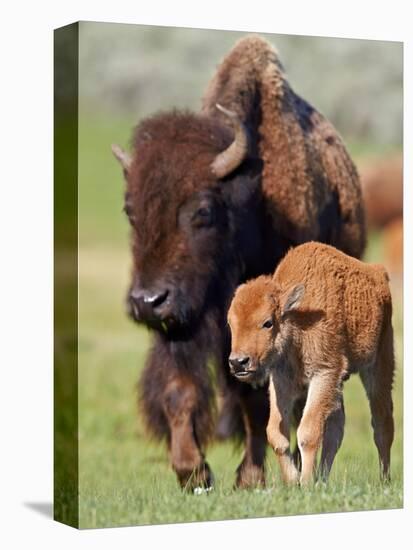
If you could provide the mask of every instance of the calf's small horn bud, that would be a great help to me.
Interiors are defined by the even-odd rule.
[[[247,155],[248,151],[248,134],[244,125],[236,113],[225,108],[219,104],[216,104],[217,109],[226,115],[232,122],[235,133],[235,138],[229,147],[217,155],[211,165],[211,169],[214,175],[219,178],[223,178],[237,168],[243,161]]]

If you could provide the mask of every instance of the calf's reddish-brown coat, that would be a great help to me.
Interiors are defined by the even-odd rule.
[[[392,305],[387,274],[383,266],[363,263],[328,245],[312,242],[293,248],[280,263],[273,276],[262,276],[238,287],[229,310],[228,319],[232,334],[231,370],[240,379],[254,384],[270,376],[270,417],[267,428],[268,439],[278,457],[284,481],[306,483],[312,479],[318,449],[322,443],[320,474],[327,478],[343,436],[344,426],[344,412],[342,396],[343,381],[352,373],[359,372],[370,403],[375,442],[378,449],[382,475],[389,477],[390,451],[394,432],[391,395],[394,367],[392,317]],[[301,474],[292,458],[289,447],[290,416],[295,402],[305,396],[306,403],[296,435],[301,456]]]

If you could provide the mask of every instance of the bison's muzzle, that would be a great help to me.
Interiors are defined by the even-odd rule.
[[[171,293],[167,288],[147,290],[148,289],[133,288],[129,294],[128,299],[130,308],[130,312],[135,321],[148,323],[159,322],[166,322],[170,316],[171,307],[170,298]]]

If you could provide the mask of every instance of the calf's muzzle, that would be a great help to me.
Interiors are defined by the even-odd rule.
[[[238,377],[242,377],[242,376],[247,374],[251,371],[249,369],[251,364],[250,357],[242,354],[238,355],[238,354],[231,353],[229,358],[230,370],[232,374]]]

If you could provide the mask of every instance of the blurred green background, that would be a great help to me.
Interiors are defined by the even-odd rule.
[[[229,443],[213,445],[206,454],[218,480],[214,494],[197,496],[182,494],[168,463],[166,449],[146,439],[136,408],[135,385],[150,342],[150,334],[144,329],[136,327],[126,318],[124,304],[131,262],[128,244],[128,224],[122,212],[124,184],[120,168],[111,155],[110,146],[114,142],[127,147],[133,128],[140,119],[156,111],[175,107],[199,109],[201,96],[218,63],[239,38],[246,33],[115,24],[80,23],[79,74],[79,386],[80,526],[85,527],[251,517],[270,515],[401,507],[402,503],[402,299],[400,283],[394,285],[397,370],[395,385],[396,438],[393,449],[392,484],[384,487],[378,482],[378,463],[371,430],[367,401],[358,378],[354,377],[345,386],[347,422],[344,442],[336,461],[330,483],[305,490],[281,487],[273,455],[268,451],[268,487],[262,492],[232,491],[234,472],[243,451]],[[264,35],[278,49],[293,88],[331,120],[342,135],[356,163],[377,158],[402,149],[402,45],[398,43],[276,35]],[[382,260],[381,233],[371,231],[366,259],[373,261]]]

